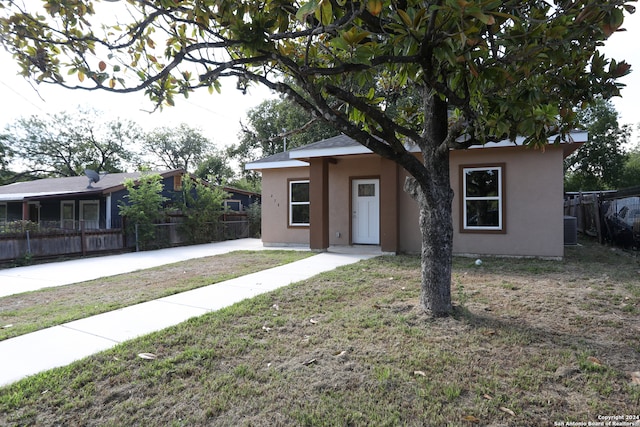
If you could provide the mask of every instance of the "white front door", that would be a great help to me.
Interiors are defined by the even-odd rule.
[[[380,242],[380,210],[379,183],[379,179],[354,179],[352,182],[352,244],[371,244],[378,245]]]

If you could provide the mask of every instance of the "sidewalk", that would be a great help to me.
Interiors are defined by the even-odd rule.
[[[90,355],[110,348],[124,341],[172,326],[191,318],[229,306],[244,299],[253,297],[333,269],[379,255],[375,253],[362,254],[344,253],[322,253],[302,260],[212,285],[56,326],[0,342],[0,386],[6,385],[26,377],[55,367],[64,366]],[[125,265],[108,267],[108,264],[122,261],[121,255],[103,258],[103,272],[112,271],[99,277],[160,265],[160,259],[165,259],[164,263],[180,261],[174,251],[165,258],[153,250],[144,257],[135,258],[140,264],[132,263],[130,258],[126,258]],[[275,248],[252,247],[255,242],[244,240],[245,245],[238,245],[232,250],[247,249],[279,249]],[[193,257],[212,255],[213,248],[199,248],[202,250],[190,252]],[[82,276],[77,274],[72,277]]]
[[[260,239],[240,239],[199,245],[187,246],[150,251],[135,252],[113,255],[92,257],[60,262],[55,262],[15,268],[0,269],[0,297],[52,287],[81,282],[159,266],[186,260],[222,254],[238,250],[288,249],[286,248],[265,248]],[[291,249],[304,250],[300,248],[288,248]]]

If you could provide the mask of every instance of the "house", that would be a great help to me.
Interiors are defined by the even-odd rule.
[[[253,192],[229,186],[223,186],[222,188],[229,196],[224,202],[224,206],[226,210],[234,212],[244,213],[249,207],[255,203],[261,204],[261,193]]]
[[[78,229],[82,220],[86,229],[108,229],[121,227],[121,219],[118,206],[127,192],[123,184],[126,179],[138,179],[141,175],[140,171],[133,173],[115,173],[102,175],[98,182],[92,182],[85,176],[43,179],[0,186],[0,223],[21,220],[27,220],[55,228],[70,229]],[[181,189],[184,169],[157,172],[162,176],[164,186],[163,195],[170,199],[174,191]]]
[[[262,175],[262,238],[264,246],[287,245],[303,245],[315,250],[325,250],[330,246],[379,245],[384,252],[419,253],[421,248],[418,205],[403,189],[407,172],[394,162],[380,157],[344,134],[265,158],[246,165],[247,169],[260,171]],[[561,258],[564,252],[563,181],[563,159],[588,139],[585,132],[574,132],[571,137],[575,143],[551,144],[543,151],[522,147],[522,141],[505,141],[471,149],[450,151],[450,180],[455,193],[453,203],[454,233],[453,249],[455,254],[476,255],[527,256]],[[418,148],[411,149],[420,157]]]

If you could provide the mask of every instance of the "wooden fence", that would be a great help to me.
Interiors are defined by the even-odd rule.
[[[45,258],[63,256],[74,256],[108,252],[119,251],[124,248],[124,237],[121,229],[112,229],[110,230],[95,230],[85,231],[63,230],[55,232],[48,232],[26,231],[18,235],[14,234],[0,235],[0,262],[16,260],[27,258]]]
[[[600,243],[608,243],[627,248],[640,249],[640,188],[637,187],[623,190],[582,193],[570,193],[565,196],[564,211],[565,215],[576,217],[577,231],[589,236],[596,237]]]
[[[135,236],[126,236],[122,228],[105,230],[79,230],[47,229],[42,231],[36,230],[27,230],[20,232],[0,233],[0,263],[17,262],[27,262],[31,259],[50,258],[65,256],[72,257],[129,250],[136,250],[136,241]],[[249,220],[233,217],[217,223],[215,235],[211,236],[211,241],[229,240],[249,237]],[[180,223],[157,224],[156,231],[158,244],[151,249],[166,247],[179,246],[191,243],[180,230]]]
[[[565,198],[564,209],[564,215],[576,217],[577,231],[586,235],[598,238],[599,242],[603,243],[602,220],[600,210],[600,193],[579,193]]]

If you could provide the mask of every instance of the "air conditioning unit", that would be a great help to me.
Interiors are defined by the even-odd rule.
[[[577,245],[577,218],[572,216],[564,216],[564,245]]]

